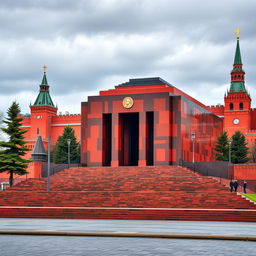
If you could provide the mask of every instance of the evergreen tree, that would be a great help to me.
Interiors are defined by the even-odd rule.
[[[4,139],[2,137],[2,129],[1,131],[2,126],[3,116],[2,112],[0,112],[0,140]]]
[[[223,161],[229,161],[229,151],[228,136],[226,131],[224,131],[217,139],[217,143],[215,147],[215,152],[216,150],[215,156],[216,154],[216,160]]]
[[[231,157],[232,163],[245,163],[249,161],[249,159],[247,156],[249,152],[245,138],[245,137],[240,131],[236,131],[232,137],[231,150]]]
[[[68,126],[64,128],[63,135],[58,137],[58,138],[54,151],[53,155],[54,163],[68,163],[68,139],[70,139],[70,163],[80,163],[80,145],[77,141],[75,135],[74,129]]]
[[[28,162],[31,161],[26,159],[22,158],[26,153],[29,149],[25,145],[24,137],[23,134],[27,132],[21,129],[21,124],[22,118],[18,116],[20,115],[20,110],[19,105],[14,101],[7,112],[7,118],[3,122],[6,126],[6,128],[1,128],[2,131],[7,134],[8,138],[7,141],[0,141],[0,172],[9,172],[9,182],[11,187],[13,184],[13,174],[23,175],[27,174],[26,168],[28,167]]]

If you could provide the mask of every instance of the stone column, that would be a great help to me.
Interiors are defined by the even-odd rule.
[[[119,145],[120,147],[119,138],[120,134],[119,119],[119,114],[117,113],[113,113],[112,116],[112,146],[111,163],[111,167],[115,167],[119,166]]]
[[[144,110],[143,112],[139,112],[139,157],[138,166],[146,166],[146,127],[146,113]]]

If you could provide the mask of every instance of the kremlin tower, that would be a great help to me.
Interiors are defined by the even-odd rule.
[[[39,87],[40,87],[39,93],[33,105],[30,105],[30,115],[23,116],[22,128],[26,129],[28,133],[25,133],[25,140],[27,141],[27,145],[32,151],[34,148],[39,135],[41,136],[43,144],[45,149],[47,149],[49,136],[51,137],[51,148],[53,148],[56,143],[58,136],[62,135],[64,127],[69,126],[73,128],[78,141],[80,141],[80,133],[81,119],[80,114],[69,115],[71,114],[67,113],[64,115],[57,115],[58,108],[53,102],[50,93],[47,79],[46,74],[46,67],[44,64],[44,71],[42,81]],[[27,154],[27,158],[31,158],[31,152]]]
[[[231,72],[231,82],[230,87],[224,99],[224,129],[228,132],[229,136],[233,135],[237,130],[241,131],[244,135],[250,129],[251,123],[251,114],[250,116],[251,108],[251,100],[250,96],[245,87],[244,80],[245,73],[243,67],[240,50],[239,40],[239,36],[240,30],[237,30],[237,42],[233,68]]]
[[[231,72],[231,82],[228,90],[224,97],[224,106],[215,106],[209,107],[209,110],[218,116],[223,118],[223,129],[228,132],[228,136],[230,137],[237,131],[241,131],[245,136],[249,147],[254,145],[256,137],[256,130],[254,130],[256,127],[256,111],[251,108],[251,98],[245,86],[245,73],[243,67],[240,49],[240,32],[242,32],[238,29],[236,30],[237,38],[236,47],[233,68]]]

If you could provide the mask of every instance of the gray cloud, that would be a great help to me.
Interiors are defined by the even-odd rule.
[[[232,67],[236,42],[233,30],[239,27],[243,30],[241,37],[242,57],[248,85],[252,88],[256,80],[255,67],[256,63],[255,48],[256,34],[254,32],[256,1],[248,0],[243,5],[240,0],[224,0],[220,3],[199,0],[191,1],[181,0],[177,1],[161,0],[156,1],[148,0],[79,0],[75,1],[45,0],[24,0],[8,1],[2,0],[0,4],[0,22],[1,26],[0,41],[0,110],[6,110],[7,99],[19,99],[23,108],[35,99],[23,99],[24,92],[31,97],[36,97],[42,77],[42,67],[45,63],[49,68],[47,72],[48,81],[51,86],[52,97],[58,99],[58,105],[60,109],[64,103],[67,107],[68,95],[81,95],[85,97],[102,89],[108,89],[133,77],[159,76],[188,93],[195,93],[205,103],[210,104],[222,102],[224,93],[223,88],[229,85],[229,73]],[[78,112],[80,107],[78,102],[74,102],[75,108]],[[213,92],[209,98],[209,91]]]

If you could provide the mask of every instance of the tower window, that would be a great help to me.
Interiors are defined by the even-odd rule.
[[[37,128],[37,135],[39,135],[39,128]]]
[[[230,110],[234,110],[234,106],[233,103],[230,103]]]
[[[243,107],[243,103],[240,103],[239,105],[239,109],[242,110],[243,110],[244,106]]]

